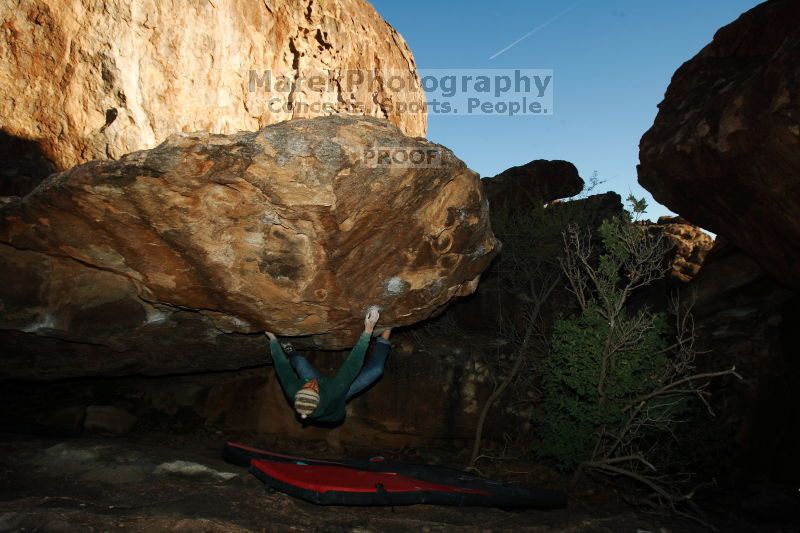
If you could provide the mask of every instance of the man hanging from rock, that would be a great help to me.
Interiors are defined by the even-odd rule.
[[[365,329],[334,378],[323,377],[306,358],[295,353],[289,344],[283,347],[272,332],[264,332],[269,339],[270,349],[276,373],[285,393],[302,419],[310,418],[322,422],[335,422],[345,418],[345,405],[348,400],[374,383],[382,374],[391,345],[389,341],[391,328],[385,329],[378,338],[367,362],[363,364],[372,333],[379,317],[377,308],[371,307],[364,318]],[[284,347],[289,353],[288,359]]]

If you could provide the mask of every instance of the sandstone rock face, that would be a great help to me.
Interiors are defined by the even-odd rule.
[[[399,34],[376,13],[366,0],[231,0],[223,2],[178,2],[101,0],[11,0],[0,3],[0,33],[5,44],[0,49],[0,129],[8,135],[34,143],[31,154],[20,154],[20,160],[45,158],[61,171],[92,159],[117,158],[132,151],[152,148],[175,132],[204,131],[229,134],[242,130],[252,131],[283,120],[329,114],[329,110],[387,118],[409,136],[424,136],[426,129],[425,101],[411,52]],[[274,83],[284,74],[290,81],[285,90],[275,83],[264,85],[264,71],[272,71]],[[404,79],[402,86],[385,82],[390,73]],[[414,104],[420,113],[400,106]],[[324,79],[309,83],[317,74]],[[358,72],[365,77],[359,84]]]
[[[651,232],[663,232],[669,243],[672,247],[667,258],[671,267],[666,277],[671,280],[684,283],[689,282],[699,271],[707,254],[712,248],[714,244],[714,239],[700,228],[690,223],[681,217],[661,216],[655,225],[647,221],[643,222]]]
[[[486,353],[509,360],[513,354],[504,349],[497,354],[496,336],[483,336],[459,330],[443,336],[424,326],[400,330],[392,335],[392,348],[384,374],[367,392],[348,403],[346,423],[334,428],[301,425],[271,366],[228,371],[151,377],[129,376],[93,378],[50,382],[17,381],[4,383],[0,390],[0,405],[15,405],[15,410],[0,410],[0,423],[6,432],[27,432],[34,421],[40,433],[51,432],[121,434],[129,429],[138,436],[159,427],[172,432],[176,427],[218,430],[227,435],[238,433],[259,434],[259,439],[275,437],[283,449],[289,449],[293,439],[300,441],[326,441],[332,446],[369,444],[375,448],[390,449],[445,446],[463,449],[472,441],[480,408],[494,389],[484,362]],[[530,438],[534,438],[529,403],[518,404],[511,393],[500,400],[485,429],[486,439],[501,441],[504,433],[515,432]],[[335,375],[348,352],[313,352],[302,352],[323,375]],[[121,422],[131,420],[131,414],[139,418],[135,426],[129,428]],[[83,425],[84,411],[87,419],[86,430]]]
[[[736,21],[718,31],[712,42],[675,72],[652,128],[641,139],[640,150],[639,181],[657,200],[688,219],[727,238],[737,247],[755,259],[767,272],[786,285],[800,289],[800,147],[800,24],[800,3],[791,0],[765,2],[744,14]]]
[[[489,228],[488,207],[478,177],[444,147],[406,136],[383,119],[335,116],[288,121],[261,130],[228,136],[203,133],[174,135],[156,149],[132,153],[116,161],[95,161],[52,176],[24,198],[15,197],[0,207],[0,278],[14,281],[1,286],[0,376],[38,378],[99,374],[164,373],[241,367],[265,362],[264,329],[286,336],[305,336],[305,345],[334,350],[349,346],[363,329],[363,315],[371,304],[382,308],[381,325],[409,325],[429,317],[458,296],[470,294],[500,245]],[[393,146],[402,151],[434,153],[429,165],[413,166],[376,161],[371,155],[375,146]]]
[[[547,203],[557,199],[572,197],[580,193],[584,186],[584,180],[580,177],[576,168],[572,163],[560,160],[534,160],[524,165],[512,167],[493,177],[484,179],[483,183],[491,205],[497,208],[505,206],[511,209],[520,209],[524,210],[533,208],[535,204]]]
[[[679,295],[684,304],[693,299],[696,286],[689,283],[701,272],[707,257],[715,245],[715,240],[703,230],[678,216],[662,216],[654,223],[648,219],[638,222],[653,238],[664,237],[664,243],[668,249],[663,259],[662,266],[665,272],[664,276],[635,291],[629,300],[629,312],[634,313],[647,308],[666,312],[671,309],[672,298]],[[691,285],[692,290],[686,290]]]
[[[485,273],[475,294],[456,303],[446,311],[459,326],[467,330],[484,332],[494,335],[499,335],[505,323],[505,328],[511,320],[518,321],[517,326],[524,327],[525,311],[528,305],[520,299],[517,291],[509,287],[506,277],[509,273],[503,272],[502,258],[498,258]],[[603,220],[622,215],[624,206],[618,193],[608,192],[566,202],[554,202],[545,209],[546,217],[552,217],[548,225],[559,237],[560,231],[555,224],[560,220],[564,225],[571,222],[579,223],[591,230],[595,240],[599,239],[597,231]],[[576,304],[574,296],[565,285],[556,288],[551,295],[549,304],[543,312],[544,321],[552,320],[558,311],[570,312]],[[553,247],[553,242],[522,241],[509,236],[504,241],[503,253],[514,253],[514,246]],[[509,205],[512,210],[521,209],[520,203]],[[529,199],[523,199],[522,205],[529,205]],[[505,237],[498,232],[498,236],[502,241]],[[484,185],[488,183],[492,180],[483,180]],[[516,196],[524,198],[524,194],[520,193]],[[557,244],[559,250],[562,245]]]
[[[113,406],[89,406],[86,410],[83,425],[86,430],[90,432],[105,435],[123,435],[131,431],[138,418],[126,411]]]
[[[578,195],[584,187],[584,181],[579,175],[576,167],[568,161],[538,159],[525,164],[508,168],[496,176],[481,180],[494,217],[507,215],[523,215],[550,203],[546,210],[556,219],[564,207],[557,200]],[[500,331],[502,321],[514,317],[522,318],[525,305],[514,291],[509,291],[502,279],[501,266],[496,261],[485,275],[475,295],[454,305],[448,312],[459,325],[465,329],[496,334]],[[620,213],[622,207],[615,192],[604,195],[596,195],[570,203],[569,207],[584,212],[593,224],[599,224],[604,217]],[[513,253],[514,246],[540,246],[544,243],[519,243],[519,238],[514,236],[506,241],[506,253]]]
[[[797,479],[800,474],[800,458],[797,453],[800,442],[800,413],[795,409],[786,409],[800,402],[800,364],[797,347],[800,342],[800,298],[797,293],[778,283],[761,268],[759,264],[722,237],[718,237],[699,272],[682,291],[684,302],[695,296],[694,313],[699,349],[707,352],[700,354],[697,363],[700,371],[709,371],[734,366],[744,378],[742,382],[731,379],[713,385],[719,389],[711,397],[720,427],[728,429],[733,446],[726,446],[720,465],[726,460],[736,462],[738,469],[732,473],[742,480],[761,482],[765,479],[783,482]]]
[[[55,171],[54,164],[42,153],[38,142],[22,139],[5,133],[0,125],[0,196],[20,196],[28,193],[46,177]],[[6,119],[0,117],[0,122]]]

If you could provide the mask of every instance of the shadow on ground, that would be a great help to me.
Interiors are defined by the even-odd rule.
[[[496,509],[440,507],[424,505],[391,508],[377,507],[319,507],[276,492],[268,493],[261,483],[244,470],[227,464],[220,459],[220,448],[224,439],[215,435],[179,436],[162,434],[133,439],[105,438],[55,439],[5,435],[0,445],[0,531],[181,531],[228,532],[251,531],[353,531],[365,532],[437,531],[523,531],[550,532],[695,531],[691,524],[669,525],[660,518],[630,510],[600,511],[583,508],[580,502],[566,510],[508,512]]]

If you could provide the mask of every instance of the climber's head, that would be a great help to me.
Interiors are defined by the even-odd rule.
[[[294,408],[303,419],[307,418],[317,407],[320,401],[319,390],[319,386],[316,379],[309,379],[298,391],[294,397]]]

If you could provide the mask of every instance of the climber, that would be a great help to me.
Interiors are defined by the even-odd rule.
[[[378,338],[368,360],[364,366],[365,356],[372,333],[379,317],[379,311],[374,306],[366,313],[364,331],[334,378],[326,378],[317,371],[306,358],[296,354],[288,343],[283,347],[272,332],[264,332],[268,338],[276,373],[285,393],[302,419],[310,418],[322,422],[337,422],[345,417],[345,405],[348,400],[368,387],[382,375],[385,363],[391,346],[389,340],[391,328],[385,329]],[[287,360],[286,351],[290,354]]]

